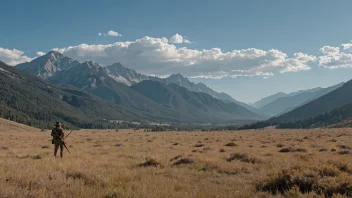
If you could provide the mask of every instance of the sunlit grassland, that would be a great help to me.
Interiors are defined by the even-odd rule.
[[[50,133],[31,128],[23,128],[1,125],[0,136],[0,197],[296,197],[300,195],[311,197],[315,196],[322,197],[340,193],[351,196],[352,182],[352,149],[352,129],[275,130],[271,129],[256,131],[196,132],[147,132],[128,130],[121,130],[117,132],[113,130],[85,130],[75,131],[68,137],[67,141],[71,154],[65,150],[63,159],[54,159]]]

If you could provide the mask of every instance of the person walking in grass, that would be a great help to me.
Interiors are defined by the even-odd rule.
[[[54,156],[56,159],[57,152],[60,146],[60,155],[61,159],[63,157],[63,153],[64,141],[63,142],[64,137],[64,133],[62,128],[62,124],[58,122],[56,122],[55,126],[56,127],[52,130],[51,135],[53,138],[52,142],[54,145]]]

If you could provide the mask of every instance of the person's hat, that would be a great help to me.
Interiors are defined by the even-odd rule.
[[[55,126],[61,126],[62,124],[60,122],[56,122]]]

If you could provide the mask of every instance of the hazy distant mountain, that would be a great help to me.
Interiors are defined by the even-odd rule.
[[[284,97],[288,95],[288,94],[281,92],[274,94],[264,98],[252,104],[252,106],[259,109],[260,108],[263,106],[264,106],[276,100],[276,99]]]
[[[269,104],[280,98],[293,96],[308,92],[315,92],[320,90],[323,88],[318,87],[316,88],[305,90],[300,90],[295,92],[287,93],[280,92],[266,97],[252,104],[250,105],[259,109],[264,106]]]
[[[323,113],[325,113],[342,106],[352,101],[352,79],[344,84],[340,87],[320,97],[301,106],[287,113],[277,117],[271,119],[269,120],[282,121],[295,121],[303,119]]]
[[[229,95],[223,92],[220,93],[213,90],[204,84],[202,83],[198,83],[196,84],[190,81],[186,78],[180,74],[174,74],[163,80],[165,81],[163,82],[169,83],[167,84],[173,83],[185,88],[191,91],[196,92],[200,92],[208,94],[213,97],[219,100],[221,100],[225,102],[231,102],[239,105],[265,118],[268,118],[269,116],[256,108],[246,104],[246,103],[238,101],[233,98]]]
[[[282,114],[294,109],[295,108],[300,106],[328,93],[342,86],[343,84],[344,83],[340,83],[340,84],[326,88],[316,88],[308,90],[295,92],[294,93],[286,94],[286,96],[282,97],[279,98],[259,108],[259,110],[268,114],[272,116],[274,116]]]
[[[70,58],[67,57],[58,52],[52,51],[40,57],[35,59],[30,62],[19,64],[16,67],[24,71],[29,72],[44,79],[53,76],[56,72],[66,70],[79,64],[79,62]]]
[[[351,112],[352,106],[352,79],[342,85],[340,84],[330,87],[332,89],[336,88],[336,89],[304,104],[288,112],[265,121],[262,121],[241,127],[241,129],[245,129],[262,128],[267,126],[276,125],[280,128],[311,128],[325,126],[337,123],[348,119],[352,120],[352,116]],[[341,124],[342,127],[345,124]]]
[[[197,117],[201,117],[205,120],[213,119],[214,120],[222,120],[226,121],[237,120],[244,120],[255,119],[259,120],[263,118],[241,106],[234,103],[226,103],[220,100],[216,99],[209,95],[204,93],[198,92],[193,92],[183,87],[177,85],[173,83],[167,85],[161,82],[147,80],[132,86],[132,88],[136,90],[152,100],[169,108],[179,110],[193,116]]]
[[[180,74],[174,74],[165,79],[167,83],[173,83],[185,88],[191,91],[198,92],[200,92],[208,94],[215,98],[220,100],[234,102],[234,103],[238,103],[238,101],[232,98],[232,97],[225,93],[219,93],[213,90],[204,84],[202,83],[198,83],[196,84],[190,81],[186,78]]]

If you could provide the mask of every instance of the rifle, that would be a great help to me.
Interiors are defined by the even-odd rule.
[[[72,129],[68,135],[67,134],[65,138],[64,136],[64,140],[73,132]]]
[[[68,135],[65,136],[67,137],[62,138],[60,137],[61,140],[63,145],[68,152],[70,153],[69,149],[67,147],[65,142],[63,141],[73,132],[72,129]]]
[[[60,137],[61,140],[63,145],[70,154],[70,152],[68,148],[67,149],[66,143],[65,143],[63,138]]]

